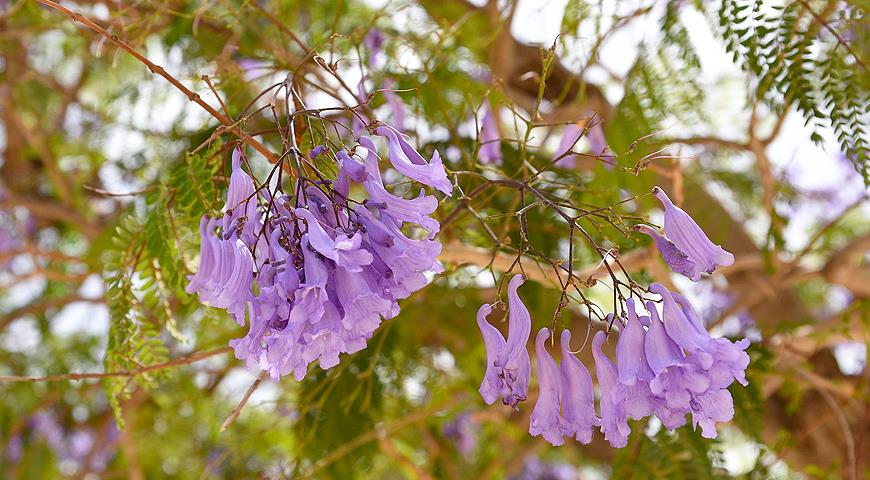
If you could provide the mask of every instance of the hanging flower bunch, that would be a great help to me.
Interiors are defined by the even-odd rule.
[[[593,336],[592,351],[600,394],[599,407],[596,413],[591,374],[570,349],[571,332],[565,329],[561,334],[561,363],[557,364],[546,348],[546,342],[552,334],[548,328],[539,329],[535,341],[539,395],[530,419],[529,434],[542,437],[554,445],[562,445],[566,436],[585,444],[591,442],[593,429],[598,428],[611,445],[618,448],[626,446],[630,429],[627,422],[629,418],[638,420],[655,414],[668,429],[680,428],[690,417],[693,427],[700,425],[702,437],[717,437],[716,423],[730,421],[734,414],[733,400],[727,389],[734,381],[747,386],[745,373],[750,357],[744,352],[750,343],[745,339],[735,342],[711,336],[686,298],[655,282],[647,290],[659,299],[645,303],[646,315],[639,315],[633,298],[625,300],[626,312],[616,348],[616,363],[601,351],[607,335],[600,330]],[[480,391],[484,401],[490,405],[501,397],[503,403],[515,407],[527,397],[531,369],[527,345],[531,331],[531,318],[517,291],[524,281],[523,275],[514,275],[508,286],[508,339],[486,320],[494,307],[485,304],[478,311],[477,322],[486,345],[487,365]],[[701,272],[712,273],[716,266],[733,264],[734,256],[712,242],[689,215],[671,202],[662,189],[657,187],[652,191],[665,207],[664,235],[644,224],[637,229],[653,237],[665,260],[674,271],[697,281]]]
[[[383,184],[374,140],[362,135],[353,149],[332,152],[320,145],[308,156],[332,160],[338,173],[334,180],[322,177],[312,180],[299,177],[294,193],[271,192],[267,185],[258,187],[244,168],[244,155],[238,148],[233,152],[230,182],[222,217],[203,217],[200,226],[200,269],[189,278],[188,292],[198,294],[201,301],[228,311],[241,326],[248,325],[248,335],[230,342],[235,354],[252,368],[266,371],[275,379],[292,373],[298,381],[305,377],[309,365],[316,361],[325,370],[339,364],[339,354],[361,351],[383,320],[393,318],[400,312],[397,301],[428,284],[427,275],[443,271],[437,259],[442,246],[434,237],[441,225],[431,216],[438,204],[437,197],[423,193],[408,199],[390,192]],[[453,191],[437,151],[428,162],[412,146],[405,135],[384,123],[370,125],[371,132],[387,141],[391,165],[404,176],[449,195]],[[405,232],[421,232],[410,236]]]

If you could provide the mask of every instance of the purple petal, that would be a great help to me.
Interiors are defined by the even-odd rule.
[[[650,292],[661,296],[663,301],[662,318],[667,331],[668,336],[678,345],[683,348],[689,350],[706,351],[712,339],[706,331],[699,331],[686,317],[682,309],[676,303],[667,288],[658,283],[653,283],[649,288]]]
[[[536,339],[537,370],[539,379],[539,394],[538,399],[530,418],[529,433],[533,436],[541,435],[546,440],[554,446],[558,446],[564,443],[562,432],[563,421],[560,412],[560,372],[558,366],[546,349],[545,342],[550,336],[549,330],[545,327],[538,332]]]
[[[685,211],[673,204],[664,191],[659,187],[655,187],[652,192],[661,202],[665,211],[664,229],[666,237],[670,240],[706,273],[712,273],[717,266],[725,266],[732,265],[734,261],[733,254],[712,243],[704,232],[692,218]]]
[[[500,331],[485,320],[492,311],[492,306],[488,304],[484,304],[479,309],[477,315],[477,323],[483,336],[487,358],[485,375],[481,385],[479,391],[486,404],[493,404],[497,400],[502,389],[502,380],[499,375],[499,370],[495,365],[496,356],[504,349],[506,342]]]
[[[632,386],[639,381],[646,382],[652,379],[654,375],[647,362],[644,348],[645,332],[638,320],[633,299],[627,299],[626,303],[628,310],[627,322],[619,337],[616,349],[616,354],[619,382],[627,386]]]
[[[608,442],[615,448],[621,448],[626,446],[628,437],[631,431],[627,423],[626,417],[622,409],[622,404],[614,401],[614,395],[617,384],[617,369],[610,359],[606,357],[601,348],[606,338],[605,332],[598,331],[593,338],[593,356],[596,368],[596,374],[601,392],[600,406],[601,410],[601,430]]]
[[[700,280],[701,272],[697,264],[691,260],[687,254],[681,250],[671,241],[665,237],[659,234],[659,232],[651,227],[642,224],[636,226],[635,230],[652,237],[661,255],[672,271],[683,275],[695,281]]]
[[[376,128],[375,133],[388,139],[389,143],[389,158],[394,168],[406,176],[426,185],[437,189],[448,195],[452,193],[453,186],[449,181],[437,150],[433,155],[431,162],[427,162],[408,142],[403,135],[386,126]]]
[[[664,326],[659,318],[657,310],[654,303],[648,301],[647,308],[651,315],[651,325],[646,335],[644,347],[647,360],[650,367],[654,373],[659,374],[672,365],[681,365],[685,356],[678,347],[668,335]]]
[[[595,413],[592,378],[588,371],[583,364],[570,350],[571,333],[566,328],[561,335],[561,383],[560,393],[564,420],[563,435],[572,437],[584,444],[590,443],[592,438],[592,426],[599,426],[601,422]]]
[[[479,161],[483,164],[490,164],[501,165],[503,161],[500,144],[500,135],[498,126],[491,106],[488,101],[484,106],[484,113],[481,124],[481,128],[479,136],[480,148],[478,156]]]

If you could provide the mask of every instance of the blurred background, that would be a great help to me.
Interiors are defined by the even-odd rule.
[[[542,479],[661,478],[868,478],[870,455],[867,344],[870,339],[870,209],[868,194],[867,138],[870,43],[866,2],[826,0],[436,0],[61,2],[105,30],[102,34],[50,1],[0,0],[0,434],[0,478],[505,478]],[[220,207],[229,172],[225,153],[234,138],[199,102],[230,118],[277,100],[259,93],[292,74],[311,108],[353,104],[366,95],[374,114],[411,134],[422,153],[438,149],[450,170],[509,176],[529,166],[546,169],[549,191],[577,205],[608,212],[588,227],[643,282],[659,281],[690,296],[715,334],[752,339],[749,387],[731,386],[737,415],[716,440],[703,439],[688,426],[669,433],[654,421],[634,422],[628,448],[614,450],[601,439],[557,448],[527,434],[529,411],[484,405],[477,392],[486,356],[474,313],[497,296],[496,282],[517,256],[510,247],[526,238],[539,252],[524,261],[533,281],[522,288],[536,329],[553,321],[559,295],[540,264],[563,258],[572,239],[553,217],[534,209],[517,222],[524,200],[514,191],[494,191],[461,207],[460,193],[439,206],[446,272],[402,304],[402,314],[384,324],[366,348],[327,372],[314,367],[304,381],[259,382],[226,347],[245,332],[222,311],[205,306],[184,291],[185,277],[197,268],[199,215]],[[660,205],[646,193],[658,183],[738,260],[697,284],[670,274],[647,237],[620,228],[644,218],[661,225]],[[269,109],[233,124],[280,152]],[[583,337],[591,323],[576,303],[559,319]],[[575,268],[595,270],[600,258],[578,243]],[[598,285],[587,295],[606,310],[613,307],[609,289]],[[565,150],[562,142],[577,126],[575,154],[549,169]],[[219,428],[247,392],[251,395],[235,422],[223,433]],[[251,169],[264,178],[271,166],[250,148]],[[484,161],[493,144],[502,163]],[[161,68],[148,68],[132,51]],[[590,366],[588,347],[580,356]]]

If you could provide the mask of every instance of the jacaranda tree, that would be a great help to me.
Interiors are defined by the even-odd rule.
[[[305,1],[114,2],[0,1],[0,423],[2,478],[523,478],[866,478],[870,473],[870,319],[870,219],[868,150],[870,33],[866,1],[815,0]]]

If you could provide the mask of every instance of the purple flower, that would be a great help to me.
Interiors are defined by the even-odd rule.
[[[323,154],[326,150],[326,146],[321,144],[319,144],[314,147],[309,153],[309,157],[312,159],[316,159],[319,155]]]
[[[664,191],[659,187],[654,187],[652,192],[659,199],[663,206],[665,215],[664,226],[665,237],[670,243],[660,240],[653,230],[648,228],[640,230],[653,237],[667,263],[673,268],[675,272],[680,273],[695,281],[699,280],[702,272],[711,273],[719,266],[727,266],[733,264],[734,260],[733,254],[712,243],[700,227],[685,211],[673,204]]]
[[[502,395],[504,403],[513,406],[526,399],[531,368],[529,356],[526,346],[531,332],[531,320],[529,312],[517,293],[518,288],[524,283],[526,278],[519,274],[510,279],[508,288],[509,332],[505,347],[496,358],[495,365],[502,368],[505,385]]]
[[[388,139],[389,143],[389,159],[394,168],[406,176],[428,186],[435,188],[448,195],[452,193],[453,186],[449,181],[437,149],[433,154],[431,161],[427,162],[408,142],[404,135],[387,126],[381,126],[376,129],[375,133]]]
[[[357,234],[350,237],[344,234],[337,234],[333,240],[312,213],[305,209],[297,208],[294,213],[306,221],[308,229],[308,239],[311,245],[317,252],[335,262],[337,266],[344,268],[349,272],[362,272],[362,267],[371,263],[373,259],[372,253],[360,248],[362,239],[361,235]]]
[[[17,464],[21,459],[23,455],[23,441],[20,434],[15,434],[7,441],[5,448],[5,457],[10,464]]]
[[[600,155],[606,151],[607,147],[606,140],[602,126],[602,122],[599,120],[590,126],[587,133],[587,141],[588,141],[591,153],[595,155]]]
[[[437,259],[442,246],[432,238],[441,225],[429,216],[437,206],[436,197],[423,195],[409,200],[388,192],[382,181],[375,147],[367,137],[359,141],[369,151],[362,165],[342,149],[325,160],[335,160],[339,169],[335,180],[324,178],[300,180],[292,196],[266,185],[257,190],[252,178],[242,169],[241,151],[235,151],[224,216],[216,219],[202,217],[200,227],[200,268],[189,280],[187,291],[198,294],[202,301],[227,310],[241,326],[249,319],[246,336],[229,341],[238,359],[245,361],[249,368],[265,370],[276,380],[289,373],[301,381],[314,361],[324,370],[339,364],[341,354],[362,351],[383,320],[395,317],[400,310],[397,301],[428,284],[427,274],[444,271]],[[428,168],[432,175],[441,162],[437,156],[428,164],[396,133],[390,130],[409,169]],[[349,200],[352,182],[361,184],[369,194],[363,201]],[[412,223],[430,232],[428,239],[413,239],[404,232],[415,230]],[[325,147],[317,146],[310,156],[321,155]]]
[[[628,437],[631,431],[627,423],[627,418],[623,410],[623,405],[614,394],[618,384],[618,375],[617,368],[603,352],[601,348],[606,338],[606,333],[599,331],[593,337],[592,350],[600,392],[600,400],[601,422],[600,428],[606,439],[613,447],[621,448],[626,446]]]
[[[441,243],[431,240],[416,240],[407,238],[393,219],[383,214],[380,219],[363,206],[355,206],[354,211],[365,232],[366,247],[374,256],[372,267],[381,274],[380,285],[393,297],[398,299],[405,298],[412,292],[422,288],[427,282],[424,272],[429,271],[440,272],[444,270],[437,258],[441,251]]]
[[[238,60],[237,64],[242,70],[244,79],[247,81],[252,81],[264,75],[273,69],[270,63],[263,60],[251,58],[243,58]]]
[[[542,435],[544,439],[553,445],[558,446],[564,444],[563,435],[566,425],[560,413],[560,386],[561,380],[559,367],[547,351],[544,343],[550,336],[550,331],[546,327],[539,330],[535,340],[537,360],[537,369],[539,380],[539,394],[538,399],[530,418],[529,433],[533,436]]]
[[[478,156],[479,161],[483,164],[490,164],[501,165],[503,161],[500,144],[500,137],[499,128],[491,106],[488,101],[484,106],[484,113],[479,136],[480,148]]]
[[[384,82],[384,89],[382,90],[387,104],[391,111],[393,125],[399,132],[403,132],[405,129],[405,122],[406,112],[404,103],[399,96],[394,91],[397,87],[395,80],[391,79],[386,79]]]
[[[253,249],[258,229],[261,225],[257,205],[256,190],[252,178],[241,168],[242,153],[240,149],[235,148],[232,155],[232,172],[230,178],[230,183],[224,209],[223,228],[226,235],[235,234],[238,238],[242,239],[249,248]]]
[[[438,201],[434,196],[426,195],[421,191],[418,197],[411,199],[406,199],[392,194],[385,189],[380,176],[377,164],[377,157],[373,143],[366,137],[360,137],[360,144],[369,151],[366,161],[366,169],[369,174],[363,184],[369,195],[368,205],[378,205],[388,215],[397,221],[417,224],[429,232],[430,240],[440,229],[440,225],[437,220],[428,216],[438,207]]]
[[[714,438],[717,434],[715,423],[730,421],[734,414],[732,397],[726,389],[735,379],[746,386],[745,371],[750,359],[744,351],[749,343],[746,339],[733,343],[726,339],[710,337],[701,324],[695,311],[682,295],[676,298],[661,284],[652,284],[649,291],[662,297],[662,323],[657,319],[658,315],[653,304],[649,306],[653,318],[647,341],[647,354],[651,366],[657,377],[651,383],[654,392],[665,398],[671,410],[678,410],[692,413],[693,425],[701,424],[703,437]]]
[[[687,362],[685,356],[674,342],[668,336],[662,323],[659,318],[654,304],[648,303],[648,308],[652,316],[644,347],[650,366],[655,375],[650,384],[651,391],[664,401],[658,407],[656,413],[666,427],[670,429],[677,428],[685,423],[685,414],[689,412],[692,399],[694,395],[705,392],[709,386],[709,379]]]
[[[483,382],[479,391],[487,404],[492,404],[501,396],[504,404],[514,407],[520,402],[526,400],[531,369],[529,355],[526,347],[531,329],[531,319],[528,311],[517,294],[517,290],[524,282],[523,275],[515,275],[508,284],[509,326],[508,338],[506,342],[499,331],[485,320],[492,310],[492,305],[483,305],[478,312],[478,325],[482,332],[487,353],[487,367]]]
[[[568,152],[573,150],[577,143],[584,135],[588,142],[591,155],[608,160],[604,162],[605,168],[612,169],[612,162],[614,155],[610,153],[605,153],[607,150],[606,140],[604,136],[604,132],[601,126],[601,120],[587,127],[580,122],[575,122],[567,125],[564,130],[554,160],[558,159],[556,164],[561,167],[570,168],[575,166],[577,155]]]
[[[443,430],[443,435],[447,438],[452,439],[455,443],[457,450],[466,458],[470,457],[474,452],[477,446],[477,432],[478,428],[469,413],[465,412],[458,415],[451,421],[444,425]]]
[[[511,477],[511,480],[573,480],[581,477],[577,468],[570,464],[566,463],[559,463],[543,462],[540,458],[536,457],[525,462],[523,469],[518,475]]]
[[[575,165],[576,155],[570,152],[582,136],[584,132],[584,127],[575,122],[566,126],[563,132],[557,152],[554,158],[556,165],[566,168],[570,168]]]
[[[201,300],[219,308],[227,309],[240,325],[244,324],[246,303],[251,297],[250,289],[253,279],[253,259],[251,253],[242,241],[234,236],[222,241],[210,233],[215,221],[203,216],[200,225],[201,247],[200,268],[195,275],[188,277],[190,284],[185,288],[190,293],[198,293]]]
[[[654,241],[663,258],[673,272],[683,275],[691,279],[696,280],[700,278],[700,272],[696,263],[690,259],[688,255],[677,247],[673,242],[659,233],[659,231],[647,225],[640,224],[634,227],[636,231],[643,233],[651,237]]]
[[[709,346],[713,360],[712,365],[707,369],[711,378],[713,388],[726,388],[735,380],[743,386],[748,385],[745,375],[745,371],[749,364],[751,358],[744,352],[750,343],[748,339],[741,339],[736,342],[732,342],[724,338],[711,338]],[[706,331],[697,313],[685,297],[675,292],[670,292],[673,299],[681,308],[683,313],[691,325],[703,335]]]
[[[560,368],[561,378],[560,399],[562,407],[562,414],[564,421],[562,433],[566,436],[572,437],[584,444],[590,443],[592,438],[592,427],[601,425],[600,420],[595,414],[593,388],[591,376],[583,364],[570,350],[571,332],[565,328],[561,335],[561,351],[562,355]]]
[[[643,418],[653,412],[657,404],[648,382],[653,379],[654,375],[650,369],[644,352],[645,332],[638,319],[635,309],[633,299],[628,299],[626,303],[628,310],[626,324],[618,339],[616,350],[616,362],[618,374],[618,382],[613,391],[614,401],[621,403],[626,416],[638,420]]]
[[[725,389],[711,389],[704,393],[695,397],[692,406],[692,420],[694,426],[700,425],[702,429],[701,435],[706,438],[715,438],[719,435],[716,429],[716,422],[726,422],[731,421],[734,415],[734,409],[732,395]]]
[[[503,381],[500,375],[500,369],[495,366],[495,360],[501,351],[505,348],[506,342],[500,331],[486,320],[488,316],[492,311],[492,305],[488,304],[484,304],[479,309],[477,313],[477,323],[482,333],[487,357],[485,374],[482,382],[479,391],[485,403],[489,405],[493,404],[499,398],[503,385]]]
[[[379,30],[373,27],[363,39],[363,43],[369,51],[369,58],[368,63],[370,68],[374,68],[382,51],[385,40],[383,33]]]

